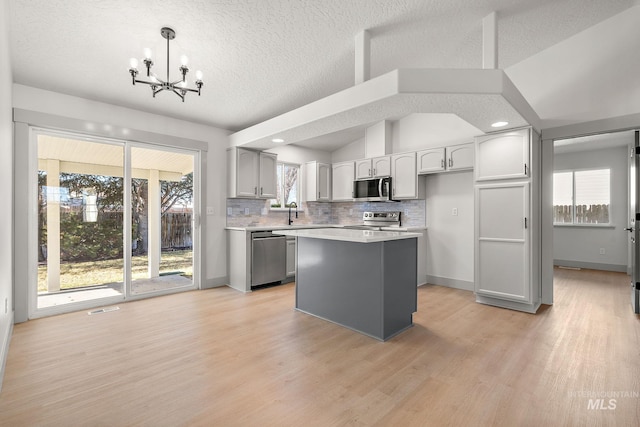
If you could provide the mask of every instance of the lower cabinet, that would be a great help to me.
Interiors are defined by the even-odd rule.
[[[287,238],[286,245],[286,267],[287,277],[294,277],[296,273],[296,242],[295,238]]]

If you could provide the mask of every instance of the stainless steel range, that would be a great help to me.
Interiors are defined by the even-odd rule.
[[[346,226],[343,228],[356,229],[375,230],[379,230],[382,228],[395,227],[401,227],[401,211],[389,211],[387,212],[363,212],[363,224],[359,225],[352,225]]]

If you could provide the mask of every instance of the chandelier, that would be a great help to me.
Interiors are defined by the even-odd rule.
[[[137,67],[139,61],[135,58],[131,58],[129,71],[131,75],[133,86],[137,83],[141,83],[151,86],[153,97],[158,93],[165,90],[171,91],[180,97],[183,103],[187,92],[197,92],[199,96],[203,85],[202,76],[202,72],[197,70],[195,74],[196,78],[195,84],[197,89],[187,87],[186,76],[189,70],[187,66],[188,60],[186,56],[181,56],[181,65],[179,70],[182,75],[181,79],[171,82],[169,75],[169,42],[175,38],[175,30],[164,26],[161,30],[161,36],[167,40],[167,76],[165,81],[158,78],[155,73],[151,73],[151,68],[154,64],[151,58],[152,50],[148,48],[144,49],[144,57],[143,61],[146,67],[146,74],[150,81],[137,79],[138,72]]]

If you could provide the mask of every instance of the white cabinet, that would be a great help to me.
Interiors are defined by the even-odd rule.
[[[446,147],[446,155],[447,159],[446,164],[447,170],[453,171],[462,170],[473,169],[474,165],[475,143],[467,143],[469,144],[464,144]]]
[[[364,179],[372,177],[372,170],[371,159],[363,159],[355,161],[355,179]]]
[[[505,308],[535,313],[540,306],[540,225],[539,204],[540,176],[532,171],[530,164],[539,165],[539,143],[535,147],[531,142],[535,133],[530,129],[514,131],[480,137],[476,139],[475,228],[475,285],[476,301]]]
[[[378,177],[386,177],[391,175],[391,156],[381,156],[375,158],[359,160],[355,161],[355,179],[364,179]]]
[[[525,178],[529,176],[530,162],[530,134],[529,129],[522,129],[520,130],[498,134],[487,135],[476,139],[476,150],[475,173],[476,181],[502,179]]]
[[[275,199],[277,196],[277,155],[269,153],[261,152],[259,154],[259,161],[260,165],[259,169],[260,173],[259,186],[260,190],[259,192],[260,198],[271,199]]]
[[[383,177],[390,176],[391,172],[391,160],[390,156],[384,156],[380,157],[372,158],[372,167],[373,177]]]
[[[276,197],[277,165],[277,156],[271,153],[261,152],[240,148],[232,148],[227,150],[228,170],[228,197],[233,198],[263,198],[267,199]]]
[[[416,163],[416,152],[397,154],[391,156],[392,197],[394,200],[409,199],[421,199],[425,198],[424,181],[418,179]]]
[[[424,150],[417,152],[418,173],[424,174],[427,173],[441,172],[445,170],[445,148],[444,147],[438,148]]]
[[[305,200],[308,202],[327,202],[331,200],[331,165],[314,161],[305,163]]]
[[[296,272],[296,242],[295,238],[287,238],[286,243],[286,276],[291,277],[295,276]]]
[[[474,143],[457,145],[423,150],[417,153],[418,174],[424,174],[435,173],[447,171],[453,171],[473,169],[474,165],[474,156],[475,148]]]
[[[485,296],[527,303],[532,303],[530,280],[530,265],[531,245],[529,229],[530,223],[530,184],[526,182],[508,182],[499,184],[486,184],[476,186],[476,232],[477,236],[476,263],[476,294]]]
[[[332,165],[332,201],[345,201],[353,199],[353,186],[355,166],[353,160],[348,162],[337,163]]]

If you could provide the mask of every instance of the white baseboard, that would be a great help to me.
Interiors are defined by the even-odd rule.
[[[474,291],[474,282],[456,279],[435,276],[427,275],[427,283],[442,286],[458,289],[470,291]]]
[[[14,315],[12,311],[9,316],[5,316],[5,322],[0,323],[0,364],[0,391],[2,390],[2,386],[7,358],[8,354],[9,346],[12,334],[14,322]]]
[[[567,260],[562,260],[554,259],[554,266],[559,266],[588,269],[608,271],[617,272],[627,272],[627,265],[609,264],[577,261]]]
[[[222,277],[218,277],[210,279],[206,279],[202,286],[201,285],[201,289],[209,289],[217,287],[225,286],[229,284],[229,280],[228,276],[224,276]]]

